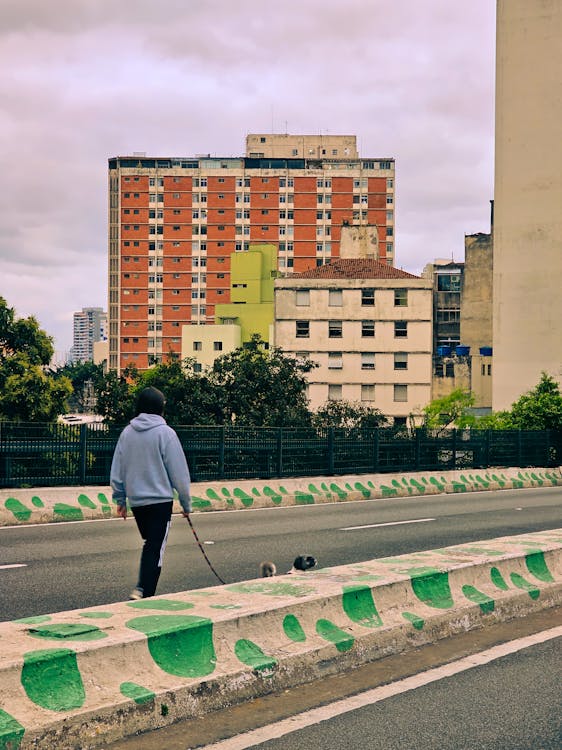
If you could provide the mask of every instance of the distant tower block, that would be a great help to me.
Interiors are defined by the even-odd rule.
[[[379,260],[379,248],[378,229],[376,225],[353,226],[344,224],[341,229],[340,250],[340,257],[345,258],[371,258]]]

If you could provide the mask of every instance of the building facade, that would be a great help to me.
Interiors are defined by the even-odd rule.
[[[418,413],[431,399],[432,307],[432,281],[418,277],[372,259],[349,259],[335,259],[331,264],[275,281],[275,345],[292,355],[308,357],[319,365],[308,374],[310,407],[315,410],[330,399],[357,402],[377,408],[396,422],[403,422],[413,413]]]
[[[148,158],[143,154],[109,159],[109,310],[110,368],[119,370],[130,364],[142,370],[166,356],[169,351],[180,353],[182,325],[214,323],[216,305],[230,302],[230,258],[233,253],[248,250],[251,243],[264,242],[277,245],[279,270],[284,273],[302,272],[338,257],[342,225],[376,225],[379,260],[392,265],[394,261],[394,223],[395,166],[392,158],[365,158],[358,155],[355,136],[301,136],[259,134],[247,136],[247,155],[236,158],[202,156],[189,158]]]
[[[514,401],[537,384],[543,370],[562,383],[562,338],[560,331],[562,312],[562,141],[560,134],[562,115],[561,75],[562,65],[562,3],[558,0],[498,0],[497,9],[494,261],[494,342],[493,411],[509,408]]]
[[[73,344],[70,354],[70,361],[74,363],[94,361],[94,343],[107,340],[107,324],[108,326],[107,313],[100,307],[91,307],[87,308],[83,308],[81,312],[75,312],[73,316]]]

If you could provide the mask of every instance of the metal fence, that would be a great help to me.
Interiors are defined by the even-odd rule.
[[[413,432],[388,428],[370,429],[350,429],[330,428],[319,431],[312,429],[186,426],[176,428],[188,460],[193,481],[202,481],[330,475],[502,467],[559,466],[562,462],[562,433],[551,431],[511,431],[451,430],[435,432],[419,429]],[[108,484],[112,456],[121,428],[111,428],[105,425],[28,424],[0,422],[0,488],[19,487]]]

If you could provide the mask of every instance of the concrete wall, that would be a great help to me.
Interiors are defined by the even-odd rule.
[[[562,4],[559,0],[499,0],[497,8],[496,134],[494,253],[494,355],[493,410],[508,408],[522,394],[536,385],[543,370],[562,382],[562,337],[559,330],[562,317],[562,139],[559,134],[562,117],[562,97],[560,91],[560,73],[562,65]]]

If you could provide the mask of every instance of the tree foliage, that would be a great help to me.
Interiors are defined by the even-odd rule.
[[[546,372],[542,372],[540,381],[534,388],[519,398],[512,406],[510,417],[511,426],[515,429],[534,430],[562,430],[562,397],[558,383],[550,376]]]
[[[349,429],[360,428],[373,428],[385,426],[387,420],[383,413],[378,409],[366,406],[360,403],[341,400],[332,400],[327,402],[312,415],[312,420],[313,426],[317,429],[322,429],[330,427]]]
[[[470,392],[459,388],[454,390],[449,394],[443,397],[433,400],[422,410],[424,425],[427,429],[439,430],[449,427],[453,427],[462,428],[471,425],[474,421],[474,417],[467,412],[474,403],[474,395]]]

